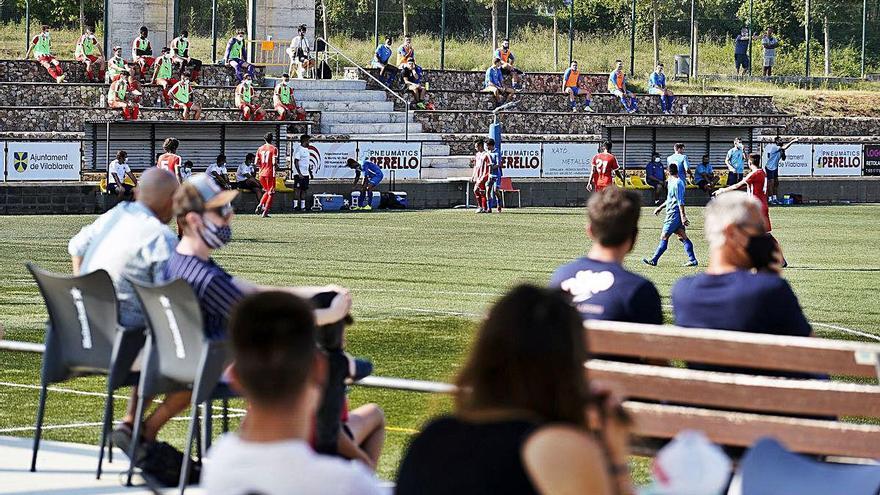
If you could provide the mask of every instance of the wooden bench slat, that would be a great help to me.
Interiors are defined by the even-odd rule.
[[[880,386],[821,380],[801,380],[677,368],[596,360],[590,360],[586,365],[589,378],[620,385],[624,397],[681,404],[704,406],[726,409],[754,411],[783,414],[826,416],[857,416],[880,417]]]
[[[591,320],[585,323],[587,346],[591,353],[597,354],[658,359],[673,359],[707,364],[817,373],[877,378],[876,358],[880,353],[880,344],[802,337],[781,336],[743,332],[634,324]]]
[[[633,434],[638,437],[670,439],[684,429],[702,430],[712,442],[724,445],[740,447],[749,447],[762,437],[769,436],[775,437],[791,450],[802,453],[873,459],[880,458],[880,426],[782,417],[694,408],[642,403],[629,401],[624,403],[624,407],[634,418]]]

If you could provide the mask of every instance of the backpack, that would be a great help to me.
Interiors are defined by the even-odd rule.
[[[330,65],[325,61],[321,61],[317,69],[317,74],[316,79],[332,79],[332,71]]]
[[[179,482],[183,460],[183,453],[171,445],[165,442],[152,442],[147,448],[146,454],[139,464],[145,478],[151,478],[166,487],[176,487]],[[200,481],[201,462],[194,462],[190,464],[189,484],[196,484]]]

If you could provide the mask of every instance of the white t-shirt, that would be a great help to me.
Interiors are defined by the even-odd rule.
[[[226,166],[221,166],[215,163],[209,166],[206,170],[206,174],[213,178],[214,178],[214,172],[222,176],[222,177],[226,177],[228,172]]]
[[[299,159],[299,169],[303,176],[309,177],[310,152],[309,152],[308,148],[302,146],[298,146],[293,155],[294,163]],[[294,164],[293,168],[293,172],[296,173],[296,167]]]
[[[114,172],[117,175],[120,181],[124,182],[126,177],[126,173],[131,170],[128,164],[124,163],[120,163],[118,160],[114,160],[109,164],[108,168],[110,176],[109,179],[111,183],[115,183],[115,180],[113,176]]]
[[[185,168],[182,164],[179,169],[180,174],[183,180],[185,180],[189,178],[192,174],[193,173],[191,168]]]
[[[776,48],[764,48],[764,56],[769,58],[776,57]],[[778,39],[774,37],[769,37],[765,35],[762,39],[762,44],[774,44],[778,43]]]
[[[240,182],[246,180],[248,176],[254,174],[254,166],[243,163],[237,167],[236,174],[236,180]]]
[[[295,56],[297,49],[301,49],[305,56],[309,56],[311,49],[310,44],[307,38],[299,35],[297,35],[291,42],[290,48],[291,54]]]
[[[201,485],[210,495],[242,495],[253,493],[264,495],[312,494],[333,495],[369,495],[385,493],[369,470],[360,463],[316,454],[305,441],[291,440],[266,443],[244,442],[235,432],[222,436],[210,450],[202,472]]]

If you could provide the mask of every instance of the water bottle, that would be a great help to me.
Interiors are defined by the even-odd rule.
[[[682,114],[688,114],[688,106],[689,105],[686,104],[682,105]]]
[[[103,108],[107,107],[107,100],[105,94],[102,92],[100,96],[100,107]]]
[[[231,78],[229,74],[227,74],[225,78],[225,85],[228,86],[226,87],[231,86]]]
[[[155,105],[156,108],[163,108],[161,95],[157,95]]]

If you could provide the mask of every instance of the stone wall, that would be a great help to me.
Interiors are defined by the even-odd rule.
[[[660,126],[665,127],[704,127],[708,126],[751,127],[767,127],[786,122],[787,117],[732,115],[728,116],[708,115],[658,115],[592,114],[507,112],[501,112],[500,117],[506,132],[524,134],[602,134],[606,128],[627,126],[644,127]],[[415,120],[423,126],[424,132],[439,133],[483,133],[493,121],[493,113],[486,111],[442,111],[415,111]]]
[[[38,62],[31,60],[0,60],[0,82],[54,82],[46,71]],[[199,81],[199,85],[212,86],[221,86],[226,85],[226,80],[235,81],[234,70],[224,66],[209,65],[206,63],[203,67]],[[62,60],[61,64],[64,71],[67,76],[66,83],[86,83],[84,64],[73,61]],[[263,78],[263,72],[261,68],[256,68],[255,77],[257,84],[262,84]],[[124,55],[128,57],[128,52],[124,50]],[[154,46],[154,52],[158,49]],[[127,44],[122,47],[130,46]]]
[[[796,136],[880,136],[880,118],[866,117],[832,118],[824,117],[796,117],[789,122],[781,134]]]
[[[0,131],[8,132],[12,131],[43,132],[84,132],[85,122],[91,120],[121,120],[121,111],[90,107],[44,107],[38,108],[0,107]],[[181,114],[180,110],[146,108],[142,110],[140,119],[146,121],[171,121],[178,120]],[[240,121],[240,111],[231,109],[206,108],[202,113],[202,121]],[[307,112],[307,117],[320,127],[320,112]]]
[[[96,194],[97,186],[84,184],[72,184],[68,185],[56,184],[51,185],[30,183],[26,184],[0,183],[0,214],[43,214],[90,214],[99,213],[103,211],[99,206],[99,194]]]
[[[433,90],[443,90],[454,89],[465,90],[469,89],[478,90],[484,86],[485,71],[432,70],[424,70],[423,79]],[[523,79],[526,91],[546,93],[560,92],[562,70],[558,73],[527,73]],[[581,81],[581,86],[595,92],[600,91],[606,91],[607,86],[608,74],[582,74]],[[368,89],[378,89],[379,85],[374,81],[355,68],[346,68],[346,77],[367,80]],[[378,69],[368,69],[375,78],[378,74]]]
[[[555,142],[576,143],[598,143],[602,140],[602,136],[598,134],[559,135],[525,134],[519,134],[504,132],[504,140],[508,142],[525,143],[535,142],[538,143],[551,143]],[[478,138],[486,138],[485,131],[480,133],[456,134],[447,134],[442,136],[442,142],[450,147],[450,156],[471,156],[474,152],[474,141]]]

